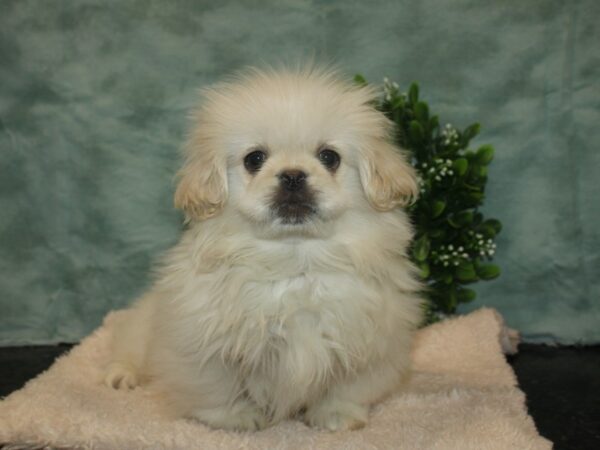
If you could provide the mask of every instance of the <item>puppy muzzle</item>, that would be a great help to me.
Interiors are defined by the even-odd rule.
[[[279,186],[273,198],[271,206],[277,217],[281,219],[284,224],[301,224],[317,212],[314,192],[307,184],[308,175],[304,172],[300,170],[285,170],[278,174]]]

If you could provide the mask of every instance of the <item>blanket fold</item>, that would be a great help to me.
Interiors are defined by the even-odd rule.
[[[553,445],[538,434],[531,418],[527,413],[524,394],[518,389],[515,375],[505,359],[503,352],[514,351],[515,335],[506,329],[499,314],[491,309],[481,309],[468,315],[450,319],[422,329],[417,334],[413,351],[413,375],[405,388],[372,409],[369,424],[362,430],[334,433],[311,429],[297,421],[288,421],[256,433],[238,433],[210,429],[202,424],[181,419],[173,420],[166,418],[151,393],[141,388],[128,392],[113,391],[100,384],[102,370],[108,359],[108,344],[114,312],[97,331],[56,361],[52,367],[0,402],[0,444],[7,444],[16,449],[31,449],[46,445],[61,448],[124,449],[356,449],[474,449],[549,449]]]

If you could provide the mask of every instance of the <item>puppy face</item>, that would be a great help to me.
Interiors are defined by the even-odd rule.
[[[231,208],[244,220],[269,233],[317,233],[349,210],[388,211],[409,200],[418,191],[413,171],[400,152],[390,142],[390,122],[372,106],[374,91],[339,81],[333,74],[315,71],[294,73],[290,72],[267,73],[252,71],[235,81],[218,85],[204,93],[204,103],[194,118],[193,130],[186,147],[186,163],[180,173],[180,181],[176,194],[176,205],[184,209],[189,220],[203,220],[216,215],[224,208]]]

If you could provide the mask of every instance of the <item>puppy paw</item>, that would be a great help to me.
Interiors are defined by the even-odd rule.
[[[267,427],[268,421],[264,413],[253,403],[249,401],[239,401],[231,407],[212,409],[197,409],[192,412],[189,417],[200,421],[214,428],[218,428],[236,431],[256,431]]]
[[[134,368],[129,365],[121,363],[111,363],[108,367],[105,375],[104,382],[107,386],[119,390],[123,390],[132,389],[138,385],[139,383],[138,377]]]
[[[310,426],[332,431],[356,430],[364,427],[368,420],[368,408],[355,403],[333,400],[327,400],[307,409],[304,420]]]

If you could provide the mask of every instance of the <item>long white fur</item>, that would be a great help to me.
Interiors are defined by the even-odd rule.
[[[150,381],[163,393],[174,415],[195,418],[212,426],[231,429],[257,429],[303,412],[302,418],[311,425],[332,430],[355,428],[366,424],[369,406],[397,388],[408,369],[412,333],[421,318],[419,284],[405,252],[413,234],[405,213],[398,206],[407,203],[417,192],[413,170],[390,140],[390,122],[372,107],[373,90],[341,81],[333,72],[312,70],[251,71],[204,92],[204,100],[193,119],[192,131],[186,146],[186,163],[181,171],[175,201],[186,213],[190,225],[179,242],[166,256],[159,269],[156,284],[121,318],[112,340],[112,361],[106,371],[106,384],[116,388],[130,388]],[[284,224],[269,207],[269,200],[278,188],[277,174],[284,169],[300,169],[308,174],[307,183],[316,193],[319,214],[302,224]],[[245,154],[259,146],[268,150],[269,159],[257,174],[249,174],[242,165]],[[341,166],[333,174],[318,161],[316,150],[325,143],[341,155]]]

